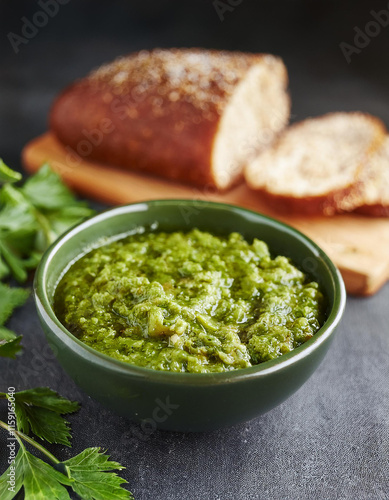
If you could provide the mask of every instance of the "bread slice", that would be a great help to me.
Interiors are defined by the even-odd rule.
[[[338,211],[353,209],[358,204],[359,178],[360,170],[368,157],[374,153],[383,141],[385,134],[385,127],[381,121],[369,115],[360,113],[332,113],[316,118],[307,119],[288,128],[278,139],[272,148],[265,151],[247,166],[245,174],[248,185],[276,207],[284,211],[309,214],[333,214]]]
[[[359,213],[374,216],[389,216],[389,136],[387,135],[383,144],[374,156],[373,154],[363,169],[361,176],[360,201],[360,206],[355,209]]]
[[[74,158],[84,158],[131,169],[138,170],[202,186],[214,186],[219,189],[226,189],[242,178],[243,167],[250,157],[267,146],[289,121],[290,101],[287,91],[288,79],[286,69],[281,59],[271,55],[192,49],[157,49],[131,54],[104,66],[66,89],[55,102],[51,110],[50,125],[56,136],[67,149],[70,163],[74,163]]]

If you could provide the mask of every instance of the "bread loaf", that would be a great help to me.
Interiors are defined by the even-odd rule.
[[[361,174],[365,164],[382,144],[385,136],[385,127],[381,121],[369,115],[361,113],[332,113],[316,118],[308,119],[292,126],[282,133],[271,148],[265,151],[249,164],[246,170],[246,178],[250,187],[276,207],[289,213],[322,214],[331,215],[340,211],[350,211],[361,203]]]
[[[389,137],[387,135],[383,144],[376,154],[372,155],[362,171],[359,203],[356,212],[374,216],[389,216]]]
[[[51,110],[50,127],[60,141],[67,149],[70,162],[75,156],[150,173],[202,186],[215,186],[219,189],[228,188],[242,177],[243,167],[250,156],[266,147],[289,120],[290,104],[287,92],[287,71],[281,59],[271,55],[212,51],[197,49],[152,50],[142,51],[119,59],[100,68],[68,88],[57,98]]]

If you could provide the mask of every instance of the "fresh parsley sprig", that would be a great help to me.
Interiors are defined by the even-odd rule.
[[[15,308],[22,306],[28,298],[29,292],[21,288],[11,288],[3,283],[0,282],[0,357],[8,357],[15,358],[16,354],[21,350],[20,342],[23,336],[18,336],[13,332],[4,326],[6,322],[13,312]]]
[[[3,184],[0,190],[0,280],[12,275],[18,282],[23,282],[27,279],[28,271],[35,268],[38,264],[42,254],[49,245],[68,228],[94,213],[85,203],[77,200],[71,192],[62,182],[59,176],[51,170],[48,164],[43,165],[37,173],[26,180],[25,184],[19,187],[14,184],[20,180],[20,174],[13,171],[0,160],[0,184]]]
[[[21,174],[12,170],[0,159],[0,316],[0,356],[13,358],[21,349],[20,342],[22,337],[7,329],[4,325],[15,308],[21,306],[27,298],[29,292],[16,288],[9,288],[1,282],[11,276],[21,283],[25,282],[28,276],[28,272],[36,268],[41,258],[42,254],[53,241],[70,227],[95,213],[83,202],[77,201],[75,197],[63,183],[58,175],[50,169],[49,165],[43,165],[37,173],[29,178],[20,187],[17,183],[22,179]]]
[[[1,183],[8,182],[16,182],[21,180],[23,175],[18,172],[14,171],[6,165],[2,159],[0,159],[0,181]]]
[[[0,499],[5,500],[13,500],[23,488],[25,500],[35,500],[39,498],[58,500],[70,500],[68,488],[72,489],[83,500],[133,500],[132,494],[121,486],[128,482],[112,471],[125,469],[119,463],[109,460],[109,456],[98,447],[87,448],[79,454],[65,461],[61,462],[41,444],[28,435],[30,431],[40,438],[49,442],[70,445],[70,430],[68,424],[61,415],[76,412],[79,408],[78,403],[67,400],[48,388],[38,388],[14,393],[12,399],[14,405],[17,425],[15,430],[0,419],[0,426],[12,434],[19,445],[18,453],[6,471],[0,477]],[[27,450],[25,443],[29,444],[45,456],[53,465],[39,458]],[[11,397],[5,393],[0,393],[0,399],[7,399],[11,402]],[[14,477],[14,483],[10,483],[10,477]]]
[[[70,446],[70,433],[68,423],[61,415],[76,412],[79,408],[78,402],[72,402],[60,396],[55,392],[48,388],[36,388],[15,393],[13,396],[14,407],[17,420],[18,430],[26,434],[30,434],[30,431],[38,437],[51,443],[56,443]],[[0,392],[0,399],[7,398],[7,394]]]

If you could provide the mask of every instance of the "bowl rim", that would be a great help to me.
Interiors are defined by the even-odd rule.
[[[228,384],[239,381],[266,376],[284,369],[288,366],[296,363],[310,355],[333,334],[341,319],[344,312],[346,301],[346,291],[342,277],[337,267],[320,247],[308,237],[293,227],[274,218],[252,210],[230,204],[196,199],[160,199],[136,202],[107,209],[72,227],[60,236],[45,252],[36,271],[33,285],[35,302],[42,320],[55,336],[73,351],[92,362],[115,372],[162,383],[194,385],[213,385]],[[66,242],[80,234],[83,230],[115,216],[147,210],[149,206],[167,205],[179,205],[193,203],[203,207],[228,210],[240,214],[251,214],[261,220],[267,221],[270,225],[303,242],[315,256],[323,261],[331,279],[333,291],[333,304],[324,324],[313,337],[297,348],[275,359],[258,364],[251,367],[216,373],[200,373],[172,372],[142,367],[118,360],[96,350],[81,341],[65,328],[56,316],[49,299],[46,286],[50,265],[57,252]]]

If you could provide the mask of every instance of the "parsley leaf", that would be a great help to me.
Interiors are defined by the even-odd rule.
[[[11,233],[22,230],[33,233],[37,230],[37,225],[31,210],[31,208],[20,195],[16,188],[9,184],[7,184],[2,187],[0,194],[1,209],[0,214],[0,229],[3,231],[7,231]]]
[[[65,486],[70,486],[74,492],[84,500],[132,500],[133,496],[129,491],[124,489],[121,485],[128,482],[115,473],[107,471],[124,469],[118,462],[109,461],[109,456],[99,452],[100,448],[88,448],[78,455],[57,465],[63,465],[67,474],[60,472],[42,460],[36,457],[26,450],[22,443],[14,462],[3,474],[0,478],[0,499],[5,500],[12,500],[23,487],[26,500],[48,499],[53,500],[70,500],[70,496]],[[10,491],[8,482],[12,475],[15,479],[15,483]]]
[[[0,253],[0,281],[7,277],[9,273],[9,271],[8,267],[3,260]]]
[[[24,289],[18,288],[11,288],[4,284],[0,282],[0,325],[2,325],[8,320],[12,313],[15,308],[23,305],[27,299],[29,295],[29,291]]]
[[[88,217],[91,215],[91,211],[89,207],[77,205],[79,206],[72,205],[74,206],[68,206],[56,211],[47,214],[47,219],[51,228],[52,233],[55,239],[71,227],[79,222],[79,221]]]
[[[70,498],[68,493],[63,484],[71,485],[71,481],[63,474],[59,472],[42,460],[36,457],[24,449],[22,455],[20,463],[21,474],[23,475],[23,483],[26,500],[43,498],[53,500],[66,500]]]
[[[16,354],[21,350],[20,342],[22,337],[17,335],[7,328],[4,325],[11,315],[14,309],[24,304],[29,294],[29,291],[19,288],[11,288],[0,282],[0,357],[8,357],[15,358]]]
[[[4,163],[0,163],[0,180],[9,180],[2,187],[0,191],[0,280],[12,274],[19,282],[24,282],[27,278],[29,270],[35,268],[39,262],[40,256],[53,241],[71,226],[92,215],[94,211],[87,207],[85,203],[78,201],[67,187],[63,184],[59,175],[52,171],[47,163],[33,176],[26,180],[23,186],[17,187],[11,183],[20,180],[19,174],[11,170]]]
[[[56,392],[48,388],[37,388],[14,393],[15,403],[15,412],[17,419],[17,429],[28,435],[32,431],[36,436],[49,442],[63,444],[70,447],[70,439],[69,423],[60,415],[76,412],[79,408],[79,403],[70,401],[58,395]]]
[[[100,448],[88,448],[78,455],[62,463],[66,468],[69,478],[74,480],[71,486],[73,490],[83,499],[88,500],[128,500],[133,498],[132,494],[128,491],[123,489],[121,485],[128,482],[115,473],[105,473],[111,470],[121,470],[125,468],[118,463],[109,460],[110,457],[100,452]]]
[[[6,357],[14,359],[18,353],[22,350],[22,345],[21,347],[20,343],[22,339],[22,336],[16,336],[13,332],[9,330],[4,327],[0,327],[0,357]]]
[[[0,157],[0,183],[7,182],[16,182],[20,180],[21,180],[22,176],[19,172],[14,171],[7,166]]]
[[[119,463],[110,460],[109,456],[96,447],[86,449],[79,454],[65,461],[61,462],[39,443],[26,434],[31,431],[44,439],[49,440],[55,435],[53,442],[68,444],[70,435],[67,424],[60,415],[76,411],[79,407],[78,403],[67,400],[48,388],[37,388],[13,393],[17,426],[16,430],[0,420],[0,427],[13,434],[20,447],[16,457],[9,467],[0,477],[0,500],[11,500],[17,497],[23,488],[25,500],[70,500],[68,489],[70,487],[83,500],[133,500],[132,494],[121,485],[128,482],[112,471],[125,469]],[[23,440],[39,450],[54,466],[42,460],[26,450]],[[9,395],[0,392],[0,399],[7,399]],[[51,429],[48,435],[43,426]]]
[[[41,258],[42,254],[51,243],[71,226],[92,215],[94,211],[87,207],[85,203],[77,201],[73,194],[62,182],[59,176],[50,169],[49,165],[44,165],[35,175],[31,177],[20,188],[13,184],[21,179],[21,174],[12,170],[0,159],[0,184],[3,184],[0,190],[0,282],[12,276],[20,283],[26,282],[28,275],[28,271],[36,268]],[[12,300],[11,289],[2,286],[0,290],[0,356],[13,358],[21,350],[20,341],[22,339],[3,327],[6,319],[2,319],[3,302],[6,296]]]
[[[0,199],[2,208],[0,210],[0,253],[3,263],[6,268],[5,275],[12,273],[19,282],[24,282],[27,278],[27,270],[28,266],[25,259],[34,251],[36,233],[38,229],[37,223],[32,213],[31,207],[26,203],[18,191],[11,184],[5,184],[0,193]]]
[[[9,469],[0,477],[0,498],[3,500],[9,500],[13,499],[23,486],[24,490],[25,500],[36,500],[40,499],[61,500],[71,500],[67,490],[63,485],[71,485],[73,481],[42,460],[29,453],[22,444],[15,459],[14,464],[11,464]],[[12,465],[15,469],[15,485],[12,492],[8,490],[10,485],[7,481],[9,481]]]
[[[67,206],[77,204],[73,194],[62,182],[60,177],[52,170],[48,164],[44,164],[36,174],[26,180],[24,185],[20,190],[28,201],[37,208],[47,210],[55,210]]]
[[[27,272],[23,260],[17,256],[13,253],[11,248],[5,243],[0,240],[0,251],[6,264],[8,265],[9,269],[12,273],[16,280],[20,282],[24,282],[27,278]]]
[[[11,500],[16,497],[17,494],[21,489],[23,485],[23,479],[22,474],[19,474],[21,471],[22,449],[19,449],[14,461],[8,468],[0,477],[0,496],[1,500]],[[13,480],[15,481],[15,484],[10,485]]]

